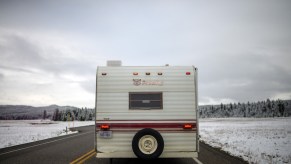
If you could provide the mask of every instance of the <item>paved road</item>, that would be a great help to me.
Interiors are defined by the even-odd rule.
[[[12,147],[3,149],[0,149],[0,164],[13,163],[20,163],[18,164],[27,163],[31,164],[48,163],[69,163],[77,159],[85,154],[89,152],[94,148],[93,143],[94,137],[94,126],[90,126],[86,127],[81,127],[76,129],[80,131],[80,133],[75,134],[36,142]],[[205,164],[224,163],[245,163],[241,159],[235,158],[217,149],[207,146],[206,144],[200,143],[200,147],[199,160]],[[197,163],[192,159],[159,159],[149,162],[152,164],[177,164],[175,163],[184,164],[190,164]],[[136,164],[134,163],[143,164],[148,164],[148,161],[144,161],[137,159],[113,159],[113,164]],[[109,159],[96,159],[92,153],[92,157],[85,161],[86,164],[94,163],[103,164],[108,164],[110,163]]]
[[[0,149],[0,163],[3,164],[10,163],[8,164],[14,163],[18,163],[20,164],[25,163],[34,164],[45,163],[43,164],[50,163],[69,163],[86,152],[91,151],[94,147],[93,142],[93,138],[94,130],[93,126],[86,127],[80,128],[80,133],[75,134],[67,136],[54,138],[53,139],[45,140],[39,142],[35,142],[30,144],[26,144],[5,149]]]
[[[200,142],[199,147],[200,145],[200,151],[198,157],[198,158],[202,163],[207,164],[245,164],[248,163],[239,158],[231,156],[223,151],[220,150],[216,148],[211,147],[206,144]]]

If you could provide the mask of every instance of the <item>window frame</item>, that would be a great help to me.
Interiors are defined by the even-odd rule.
[[[163,110],[163,92],[129,92],[129,110]],[[142,101],[144,100],[132,100],[131,97],[133,94],[153,94],[160,95],[160,99],[158,100],[149,100],[152,101],[159,101],[160,103],[159,108],[151,107],[133,107],[131,106],[131,102],[136,101],[134,102]]]

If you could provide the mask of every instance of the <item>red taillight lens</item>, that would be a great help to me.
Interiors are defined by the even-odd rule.
[[[191,73],[190,72],[186,72],[186,75],[191,75]]]
[[[192,129],[192,124],[184,124],[183,127],[183,129]]]
[[[101,130],[109,130],[110,128],[110,126],[106,124],[103,124],[100,126]]]
[[[133,75],[138,75],[138,72],[134,72]]]

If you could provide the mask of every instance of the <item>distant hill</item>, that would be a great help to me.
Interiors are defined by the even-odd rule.
[[[47,119],[51,119],[54,112],[57,108],[60,111],[71,110],[71,111],[79,109],[79,108],[71,106],[62,106],[54,105],[39,107],[28,106],[22,105],[0,105],[0,120],[10,120],[17,119],[15,120],[22,119],[42,119],[44,114],[44,111],[46,111],[46,117]]]
[[[243,103],[236,103],[213,105],[204,105],[198,107],[199,111],[199,116],[202,118],[210,118],[239,117],[291,117],[291,100],[271,100],[267,99],[266,101],[253,102]],[[81,120],[81,121],[94,119],[94,109],[86,108],[81,109],[76,107],[70,106],[62,106],[54,105],[39,107],[28,106],[22,105],[0,105],[0,120],[18,120],[39,119],[43,119],[45,114],[45,119],[50,119],[58,121],[63,121],[67,120],[67,113],[70,112],[72,118],[76,120]]]

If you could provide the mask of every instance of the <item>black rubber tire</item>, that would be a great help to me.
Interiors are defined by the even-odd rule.
[[[153,129],[147,128],[146,128],[137,132],[133,138],[132,143],[132,149],[135,155],[139,158],[147,160],[155,159],[159,157],[162,153],[164,148],[164,142],[163,138],[160,133]],[[156,151],[151,154],[145,154],[139,149],[139,145],[138,144],[140,139],[146,135],[150,135],[154,137],[157,141],[158,145]]]

